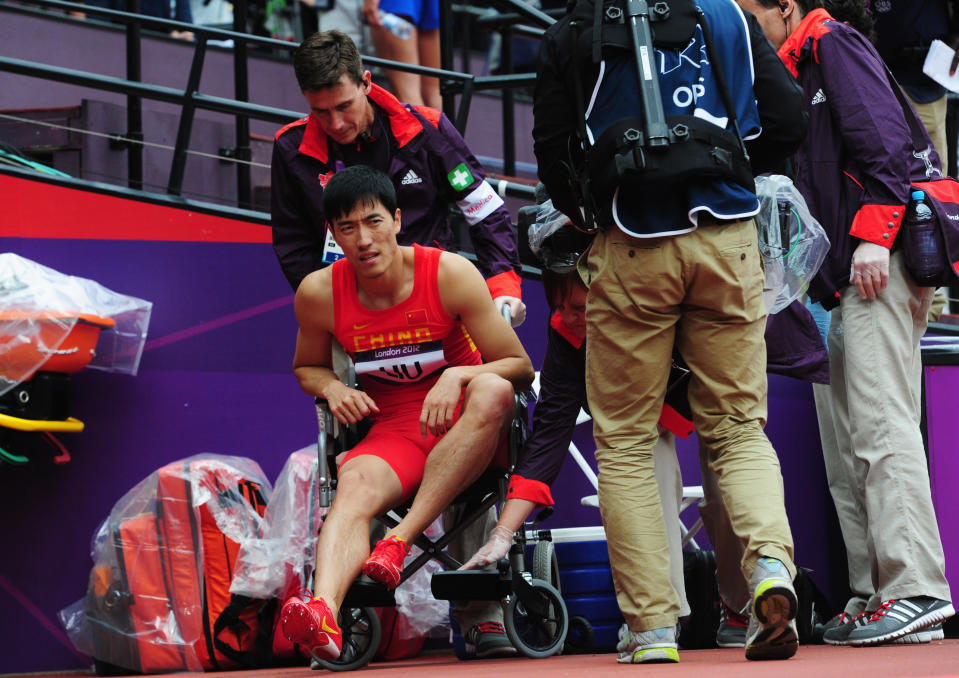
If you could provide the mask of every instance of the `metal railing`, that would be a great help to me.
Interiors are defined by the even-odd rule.
[[[0,0],[0,11],[38,14],[40,10],[79,13],[122,26],[126,36],[125,49],[126,77],[120,78],[28,61],[0,55],[0,71],[126,95],[126,131],[113,140],[127,148],[128,187],[135,190],[143,190],[143,135],[142,104],[143,99],[177,104],[180,108],[176,139],[166,189],[168,196],[181,196],[188,150],[197,109],[234,115],[236,146],[232,153],[236,168],[237,202],[240,207],[252,205],[250,129],[248,122],[252,119],[283,124],[301,117],[302,112],[249,103],[249,49],[254,48],[290,53],[297,47],[296,43],[253,35],[242,31],[201,26],[59,0]],[[453,60],[443,61],[444,68],[437,69],[363,56],[364,65],[403,71],[439,79],[444,98],[444,110],[461,133],[466,129],[473,92],[526,86],[532,82],[533,75],[478,77],[444,67]],[[191,31],[194,35],[192,62],[185,87],[181,89],[141,82],[141,33],[144,28],[171,31]],[[208,44],[211,40],[232,41],[233,61],[234,99],[208,95],[199,90]],[[509,149],[515,148],[512,99],[504,95],[504,138],[509,137]],[[507,181],[504,192],[508,195],[533,200],[532,186]],[[244,26],[246,21],[246,0],[234,2],[234,28]],[[449,2],[440,2],[445,16],[444,42],[451,45]],[[504,158],[504,175],[515,175],[515,155],[511,152],[509,158]],[[514,0],[505,0],[507,5],[526,5]],[[135,8],[139,0],[131,0]]]
[[[441,51],[441,67],[448,69],[454,69],[453,45],[458,44],[461,51],[461,62],[465,70],[471,54],[470,26],[497,33],[501,36],[501,61],[505,73],[499,75],[481,76],[476,78],[473,86],[476,91],[502,90],[502,105],[503,173],[510,176],[516,175],[516,160],[515,89],[532,87],[535,83],[536,73],[513,73],[513,37],[517,35],[539,39],[548,26],[554,23],[561,10],[543,11],[521,0],[490,0],[490,4],[503,11],[487,8],[480,8],[469,5],[440,3]],[[459,39],[454,34],[455,26],[449,15],[458,16],[461,29]],[[444,9],[447,15],[444,21]]]

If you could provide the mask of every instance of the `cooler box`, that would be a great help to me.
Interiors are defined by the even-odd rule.
[[[581,616],[589,621],[593,632],[592,651],[613,651],[618,640],[618,631],[624,621],[617,604],[611,573],[605,532],[601,526],[593,527],[551,529],[560,573],[561,592],[571,619],[575,616]]]

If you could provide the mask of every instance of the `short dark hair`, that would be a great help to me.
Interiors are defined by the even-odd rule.
[[[325,32],[317,32],[302,41],[293,54],[293,64],[297,81],[302,91],[318,91],[338,84],[342,75],[345,74],[358,85],[363,85],[363,69],[361,57],[355,44],[349,36],[337,29]]]
[[[824,0],[823,5],[826,10],[835,20],[849,25],[871,41],[875,43],[874,18],[868,8],[865,0]]]
[[[576,286],[585,287],[577,271],[573,270],[564,272],[559,272],[548,269],[542,269],[542,279],[541,279],[548,305],[552,312],[567,299]]]
[[[372,206],[378,202],[393,216],[397,209],[397,200],[395,188],[388,176],[379,170],[363,165],[354,165],[338,172],[332,176],[324,189],[322,199],[324,212],[328,224],[332,229],[334,220],[347,215],[361,204]]]

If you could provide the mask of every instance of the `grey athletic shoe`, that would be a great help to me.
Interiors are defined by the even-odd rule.
[[[823,633],[827,632],[832,629],[841,626],[848,622],[852,617],[844,611],[829,619],[822,627]]]
[[[746,638],[745,655],[747,659],[759,660],[770,659],[787,659],[796,653],[798,646],[798,636],[795,621],[798,609],[798,600],[787,569],[783,563],[776,559],[763,557],[759,559],[750,579],[749,586],[752,593],[751,613]]]
[[[515,655],[517,651],[507,636],[503,624],[491,621],[476,623],[469,631],[465,638],[465,653],[468,658],[485,658],[502,657]]]
[[[824,638],[825,633],[830,630],[845,622],[848,616],[844,611],[837,614],[824,623],[815,623],[812,630],[811,644],[821,644],[825,643]]]
[[[868,624],[874,612],[868,612],[864,611],[852,618],[844,612],[838,616],[837,624],[825,631],[823,637],[823,641],[827,644],[839,646],[848,645],[847,640],[849,635],[854,629],[859,628]]]
[[[856,646],[870,645],[889,642],[918,631],[949,618],[956,613],[951,602],[924,596],[888,601],[879,606],[867,624],[850,632],[847,639],[848,644]]]
[[[678,632],[676,627],[666,627],[645,631],[631,631],[625,623],[619,630],[619,641],[616,647],[618,654],[617,662],[622,663],[672,663],[679,662],[677,643]]]
[[[935,641],[944,640],[944,632],[942,623],[940,622],[919,631],[903,636],[892,641],[893,644],[926,644]]]
[[[747,616],[736,612],[721,600],[720,605],[720,621],[716,636],[716,645],[721,648],[744,648],[746,643],[746,636],[749,620]]]

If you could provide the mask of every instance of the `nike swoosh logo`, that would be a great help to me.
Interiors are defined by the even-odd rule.
[[[327,633],[338,634],[339,632],[335,629],[331,628],[327,625],[325,617],[323,617],[321,621],[321,629]]]
[[[353,325],[353,329],[356,330],[360,330],[364,329],[372,324],[373,320],[369,322],[363,323],[354,323]]]

